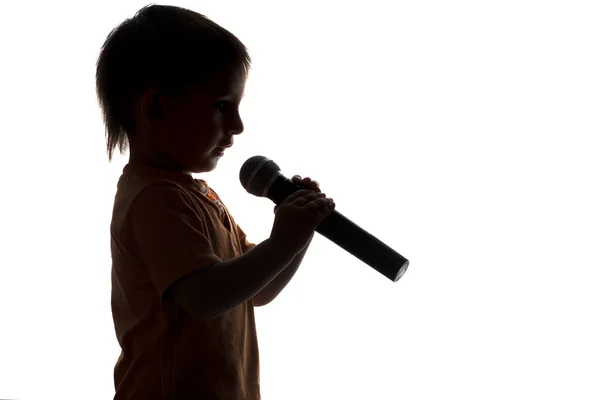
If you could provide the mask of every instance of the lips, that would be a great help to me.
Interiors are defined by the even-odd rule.
[[[215,148],[216,149],[221,151],[225,151],[224,150],[233,146],[233,143],[227,143],[229,144],[221,145]]]

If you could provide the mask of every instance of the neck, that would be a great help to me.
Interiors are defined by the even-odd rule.
[[[160,151],[153,154],[142,154],[132,151],[130,154],[129,163],[135,165],[146,166],[170,172],[181,173],[191,175],[189,171],[184,170],[179,163],[177,163],[174,159],[164,152]]]

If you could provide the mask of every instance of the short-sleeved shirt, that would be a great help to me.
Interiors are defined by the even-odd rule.
[[[111,225],[112,281],[111,306],[117,338],[122,350],[114,369],[115,400],[151,399],[260,400],[259,375],[259,358],[253,302],[249,301],[210,321],[197,321],[175,304],[167,289],[178,279],[219,262],[240,256],[254,246],[236,223],[219,197],[204,181],[185,174],[165,171],[145,166],[127,164],[118,182]]]

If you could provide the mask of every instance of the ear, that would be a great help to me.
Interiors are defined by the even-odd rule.
[[[144,123],[149,124],[162,117],[163,116],[164,102],[158,90],[154,89],[148,89],[140,95],[139,102],[139,114],[142,119]]]

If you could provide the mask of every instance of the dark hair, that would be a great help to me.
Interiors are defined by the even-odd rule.
[[[136,129],[133,117],[133,111],[137,95],[147,88],[155,88],[166,95],[178,95],[194,84],[203,82],[224,67],[242,68],[247,75],[251,61],[246,48],[241,41],[228,31],[199,13],[176,6],[149,5],[137,11],[134,17],[126,20],[110,32],[103,45],[97,61],[96,78],[96,92],[105,123],[108,155],[111,162],[114,149],[118,146],[122,155],[127,150],[130,135],[134,134]]]

